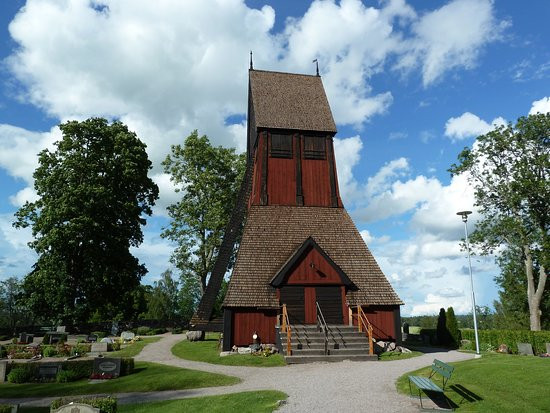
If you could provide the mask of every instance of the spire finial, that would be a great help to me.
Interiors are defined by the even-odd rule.
[[[253,54],[251,50],[250,53],[250,70],[253,70]]]
[[[312,63],[316,63],[316,76],[320,76],[319,73],[319,68],[318,59],[316,59],[312,61],[314,62]]]

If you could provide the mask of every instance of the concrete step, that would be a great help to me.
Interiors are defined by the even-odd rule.
[[[374,361],[378,360],[378,356],[375,355],[371,356],[367,354],[362,355],[327,355],[329,356],[321,355],[301,355],[285,356],[285,361],[289,364],[300,364],[318,362],[340,362],[345,360],[354,361]]]

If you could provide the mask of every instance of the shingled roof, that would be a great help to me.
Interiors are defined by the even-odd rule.
[[[279,304],[276,294],[276,289],[270,285],[272,279],[285,263],[310,236],[345,273],[358,289],[347,293],[347,300],[350,305],[399,305],[403,304],[385,277],[346,211],[342,208],[275,206],[251,206],[235,265],[224,303],[225,307],[243,307],[278,308]]]
[[[256,70],[249,70],[251,97],[256,128],[271,128],[336,133],[336,127],[320,76],[315,76]]]

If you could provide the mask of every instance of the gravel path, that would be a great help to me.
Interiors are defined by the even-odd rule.
[[[473,355],[453,351],[429,353],[422,356],[403,360],[378,362],[359,362],[317,363],[266,368],[217,365],[180,359],[171,354],[171,347],[186,337],[185,335],[166,335],[159,342],[148,344],[135,359],[142,361],[150,361],[175,366],[235,376],[241,378],[242,382],[237,385],[196,389],[147,393],[132,393],[116,394],[120,404],[222,394],[255,390],[281,390],[289,395],[287,402],[277,412],[356,412],[361,411],[396,412],[419,412],[419,401],[397,393],[395,387],[395,380],[406,372],[430,365],[434,358],[447,362],[471,359]],[[23,401],[27,405],[46,405],[52,398]],[[20,403],[24,400],[12,401]]]

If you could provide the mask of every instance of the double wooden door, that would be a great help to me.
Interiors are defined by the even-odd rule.
[[[317,301],[327,324],[342,324],[343,320],[342,297],[341,286],[312,286],[286,285],[281,288],[280,293],[280,299],[282,304],[286,304],[289,317],[290,324],[313,324],[317,323],[317,316],[316,303]]]

